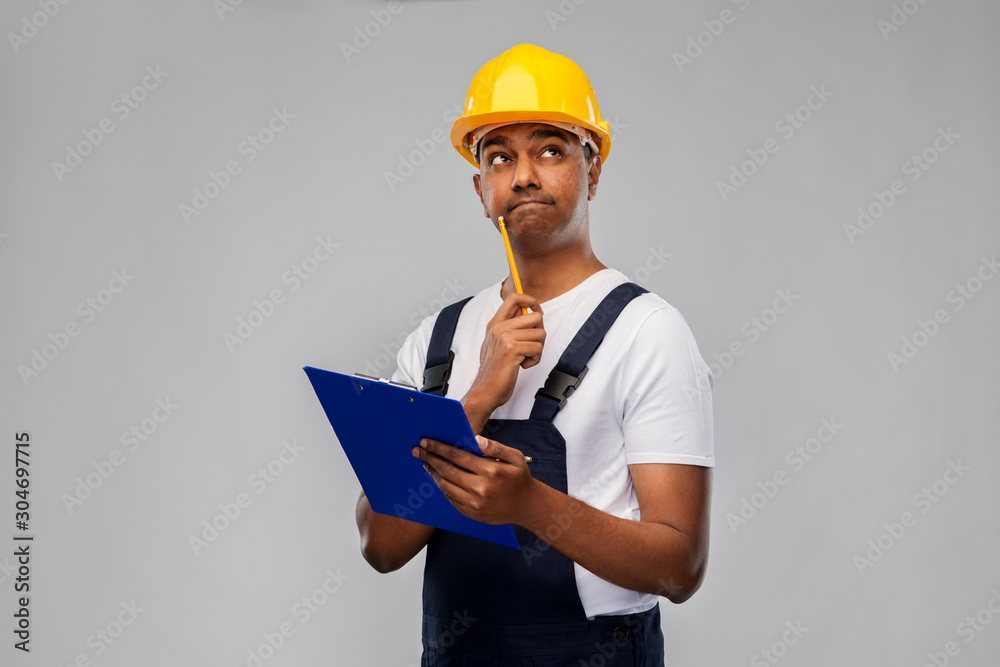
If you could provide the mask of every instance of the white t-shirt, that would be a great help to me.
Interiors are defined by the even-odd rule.
[[[712,415],[712,378],[683,315],[657,295],[645,292],[627,304],[588,363],[588,372],[552,422],[566,440],[568,494],[617,517],[639,520],[639,509],[627,465],[648,463],[671,463],[714,467]],[[569,291],[541,304],[546,335],[540,364],[520,370],[512,398],[490,416],[499,419],[528,419],[536,392],[589,315],[613,288],[630,280],[615,269],[602,269]],[[463,308],[452,345],[455,357],[447,395],[459,400],[468,392],[479,370],[479,356],[487,325],[502,304],[500,281],[474,296]],[[587,616],[633,613],[651,608],[659,600],[655,595],[636,592],[614,585],[576,564],[575,571],[579,594]],[[400,348],[393,380],[420,387],[436,314],[426,317]]]

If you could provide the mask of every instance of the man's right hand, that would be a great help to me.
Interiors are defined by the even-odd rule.
[[[493,411],[511,399],[520,367],[526,369],[539,364],[546,333],[542,321],[542,310],[537,300],[529,295],[514,292],[508,296],[489,323],[481,349],[479,371],[469,391],[462,400],[463,405],[475,433],[480,433]],[[521,307],[530,307],[531,312],[522,315]]]

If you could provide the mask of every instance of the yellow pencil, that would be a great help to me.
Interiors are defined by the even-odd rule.
[[[509,239],[506,229],[503,216],[499,216],[498,220],[506,251],[516,292],[523,295],[523,293],[516,266]],[[522,306],[522,314],[527,315],[529,311],[527,308]]]

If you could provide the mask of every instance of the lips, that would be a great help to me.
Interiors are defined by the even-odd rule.
[[[546,204],[548,203],[536,200],[526,200],[515,203],[508,211],[511,211],[523,205],[530,204]]]

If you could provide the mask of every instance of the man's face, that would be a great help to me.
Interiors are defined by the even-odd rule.
[[[530,247],[540,251],[574,242],[582,234],[587,233],[587,201],[595,196],[601,168],[600,158],[596,155],[587,158],[577,136],[551,125],[540,123],[517,123],[498,128],[484,136],[479,147],[480,173],[473,176],[475,188],[481,199],[485,214],[497,226],[497,217],[503,216],[513,244],[525,249]]]

